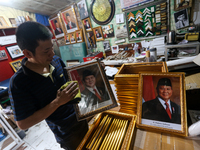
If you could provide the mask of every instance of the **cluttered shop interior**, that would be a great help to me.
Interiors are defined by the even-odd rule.
[[[0,0],[0,150],[123,150],[200,150],[200,144],[200,52],[200,0],[194,0],[59,0],[16,0]]]

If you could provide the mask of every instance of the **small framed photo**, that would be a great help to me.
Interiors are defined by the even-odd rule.
[[[69,67],[66,68],[68,73],[69,78],[74,81],[78,81],[80,90],[81,92],[81,100],[77,105],[76,103],[75,108],[77,119],[78,120],[82,120],[92,116],[96,114],[112,108],[117,107],[117,103],[107,78],[103,69],[99,61],[92,61],[88,62],[85,62],[75,66]]]
[[[189,21],[187,9],[186,9],[179,11],[175,13],[174,12],[174,16],[176,28],[177,29],[185,28],[185,27],[189,26]]]
[[[73,33],[71,33],[69,34],[70,38],[70,43],[73,43],[71,44],[76,43],[76,35],[74,31]]]
[[[6,21],[3,16],[0,16],[0,28],[4,28],[9,27],[8,23]]]
[[[103,46],[105,51],[107,51],[111,50],[110,47],[110,42],[108,41],[103,41]]]
[[[115,36],[114,33],[113,25],[111,23],[110,25],[102,26],[103,33],[103,37],[106,38],[110,38]]]
[[[92,27],[90,18],[89,17],[83,20],[82,21],[83,24],[87,32],[88,31],[92,31]]]
[[[119,46],[117,45],[115,45],[111,47],[111,50],[113,54],[116,53],[120,52],[119,51]]]
[[[67,32],[68,33],[74,32],[79,29],[78,23],[75,12],[74,7],[74,5],[70,5],[72,6],[66,8],[62,10],[61,11],[61,17],[64,24],[63,25],[65,29]]]
[[[17,72],[21,67],[21,63],[22,59],[18,59],[20,60],[17,60],[10,62],[9,63],[14,71],[15,72]]]
[[[117,24],[122,23],[124,23],[124,14],[123,13],[121,14],[117,14],[116,17],[116,22]]]
[[[63,33],[62,23],[61,23],[58,15],[56,14],[52,15],[49,19],[49,23],[51,28],[53,32],[55,37],[58,39],[62,38],[63,36],[64,38],[64,31]]]
[[[76,39],[77,43],[80,43],[84,41],[83,38],[82,28],[81,30],[78,30],[74,33],[76,33]]]
[[[14,18],[9,18],[9,20],[12,26],[15,27],[17,26],[16,21],[16,19]]]
[[[85,0],[81,0],[81,1],[77,3],[78,10],[80,15],[81,20],[87,18],[88,16],[88,12],[86,2]]]
[[[5,51],[6,50],[0,50],[0,61],[3,60],[8,59],[8,57]]]
[[[81,63],[80,62],[79,60],[68,60],[66,61],[67,63],[67,67],[73,66]]]
[[[96,41],[93,31],[88,31],[86,34],[86,40],[85,41],[87,49],[96,48],[97,47],[96,42]]]
[[[175,73],[169,72],[171,73],[141,73],[139,80],[139,87],[138,96],[139,94],[137,110],[138,120],[137,118],[138,127],[154,131],[163,132],[171,134],[174,134],[182,136],[187,136],[187,119],[185,89],[185,78],[184,73],[179,72]]]
[[[102,30],[100,25],[99,27],[97,27],[93,28],[93,32],[95,36],[96,41],[100,41],[104,40]]]
[[[65,40],[66,44],[70,44],[70,38],[68,34],[65,35]]]
[[[176,11],[190,7],[192,7],[192,0],[186,0],[182,1],[178,0],[174,0],[174,10]]]
[[[19,47],[18,45],[13,45],[15,46],[10,46],[6,47],[6,48],[9,53],[11,58],[14,59],[25,55],[23,53],[22,51]]]

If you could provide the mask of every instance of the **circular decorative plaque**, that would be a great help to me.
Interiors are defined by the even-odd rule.
[[[103,25],[107,24],[113,19],[115,12],[115,5],[114,0],[93,0],[90,6],[90,10],[92,18],[97,24]]]

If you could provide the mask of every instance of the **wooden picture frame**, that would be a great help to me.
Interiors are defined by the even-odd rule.
[[[113,26],[113,24],[109,24],[111,25],[102,26],[103,37],[106,38],[111,38],[115,37]]]
[[[75,32],[71,32],[73,33],[69,33],[70,41],[71,45],[72,44],[76,43],[76,36]]]
[[[70,33],[74,32],[79,29],[79,27],[75,12],[74,5],[70,5],[72,6],[66,8],[62,10],[61,11],[60,13],[63,24],[63,28],[65,29],[66,33]]]
[[[15,27],[17,26],[15,18],[9,18],[9,20],[12,26]]]
[[[6,47],[7,50],[11,58],[14,59],[25,55],[23,53],[22,51],[19,47],[18,45],[12,45],[14,46],[10,46]]]
[[[77,1],[77,6],[80,16],[80,18],[81,20],[86,18],[90,15],[89,14],[87,9],[86,0],[82,0],[78,2]]]
[[[92,26],[90,18],[89,17],[87,18],[82,20],[82,23],[86,31],[92,31]]]
[[[96,41],[103,41],[104,39],[102,29],[100,25],[99,27],[97,27],[93,28],[93,32],[95,36]]]
[[[8,23],[6,21],[3,16],[0,16],[0,28],[5,28],[9,27]]]
[[[70,38],[69,34],[65,34],[64,38],[65,36],[65,40],[66,44],[65,42],[66,45],[70,44]]]
[[[185,78],[184,73],[178,72],[174,73],[170,72],[171,73],[140,73],[138,93],[139,97],[138,99],[137,112],[138,119],[137,120],[137,124],[139,128],[143,128],[149,130],[160,132],[166,132],[164,133],[174,134],[182,136],[187,136],[188,132],[187,131],[187,118],[186,105],[185,82]],[[165,103],[168,102],[168,104]]]
[[[176,11],[184,9],[191,7],[192,7],[192,0],[185,0],[181,2],[180,0],[174,0],[174,10]]]
[[[6,50],[0,50],[0,61],[3,60],[8,59],[8,57],[5,51]]]
[[[55,15],[50,16],[48,20],[49,20],[49,23],[54,35],[56,38],[56,39],[60,39],[64,37],[64,32],[63,28],[62,23],[58,14],[53,14]]]
[[[78,43],[80,43],[84,41],[82,29],[78,30],[75,31],[76,37],[77,44]]]
[[[111,50],[110,41],[108,40],[107,40],[103,41],[104,52],[105,51],[110,51]]]
[[[85,62],[75,66],[69,67],[66,68],[68,73],[69,78],[74,81],[78,81],[80,90],[81,92],[81,101],[77,104],[75,106],[75,110],[77,118],[77,120],[82,120],[92,116],[96,114],[112,108],[117,107],[117,103],[110,86],[109,82],[101,65],[99,61],[88,61],[90,62]],[[93,91],[93,88],[97,89],[95,90],[97,91]],[[93,81],[89,82],[90,78]]]
[[[73,66],[81,63],[80,62],[79,60],[66,60],[67,66],[68,67]]]
[[[18,59],[20,60],[16,60],[8,63],[10,64],[10,65],[14,71],[15,72],[17,72],[21,67],[21,63],[22,59]]]

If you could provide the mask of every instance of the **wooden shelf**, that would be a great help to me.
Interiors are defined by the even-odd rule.
[[[8,27],[4,28],[0,28],[0,30],[9,29],[16,29],[18,27]]]

